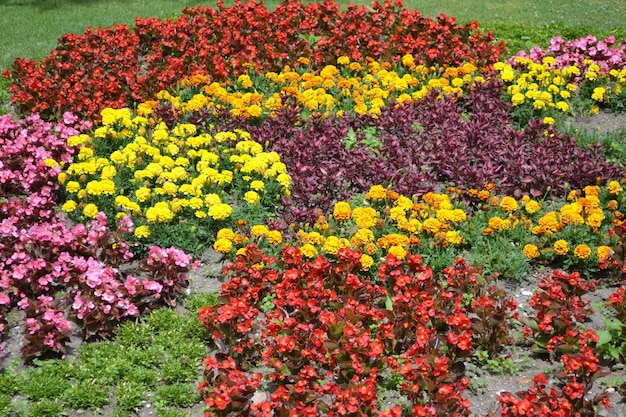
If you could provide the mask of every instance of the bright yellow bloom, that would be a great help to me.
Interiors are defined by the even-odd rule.
[[[220,203],[215,205],[214,205],[209,208],[208,215],[215,220],[223,220],[229,217],[232,213],[232,208],[229,204]]]
[[[230,252],[232,250],[233,246],[231,240],[225,239],[217,239],[213,246],[214,250],[219,253],[225,254]]]
[[[302,255],[308,258],[311,258],[318,254],[318,253],[317,249],[312,245],[310,244],[306,244],[299,248],[302,253]]]
[[[233,230],[229,228],[223,228],[218,231],[218,232],[216,236],[218,240],[220,239],[224,239],[229,240],[232,242],[235,238],[235,234]]]
[[[598,247],[596,252],[597,256],[600,260],[607,260],[613,254],[613,250],[608,246],[603,245]]]
[[[619,182],[615,181],[610,181],[607,186],[607,191],[611,194],[613,195],[621,193],[623,190]]]
[[[269,229],[264,225],[253,225],[251,229],[251,236],[255,237],[259,237],[268,235],[269,233]]]
[[[258,193],[254,191],[249,191],[244,194],[244,200],[249,204],[256,204],[260,202],[260,197]]]
[[[517,201],[513,198],[508,196],[506,196],[501,200],[500,205],[500,207],[504,210],[510,212],[517,211],[518,207]]]
[[[281,244],[283,240],[281,232],[277,230],[272,230],[267,234],[267,238],[269,242],[275,245],[279,245]]]
[[[534,259],[540,256],[540,254],[537,246],[533,244],[526,244],[523,249],[523,253],[526,257],[530,259]]]
[[[70,213],[76,210],[77,206],[77,203],[73,200],[68,200],[62,205],[61,209],[65,212]]]
[[[578,244],[574,250],[574,255],[578,258],[584,260],[588,258],[591,254],[591,250],[587,245],[583,244]]]
[[[524,207],[527,213],[531,214],[535,213],[541,209],[541,206],[537,201],[533,200],[529,200],[529,201],[525,203]]]
[[[348,221],[351,217],[351,208],[348,202],[337,202],[334,207],[333,212],[333,216],[335,220],[340,221]]]
[[[382,185],[373,185],[375,186],[370,187],[369,191],[367,192],[365,197],[367,201],[373,200],[377,200],[377,201],[386,199],[387,191]]]
[[[388,250],[388,253],[394,255],[398,260],[402,260],[406,257],[407,253],[405,249],[401,246],[397,245],[393,245],[395,246],[391,246]]]
[[[569,247],[568,242],[562,239],[560,239],[555,242],[553,246],[555,254],[560,255],[565,255],[569,251]]]
[[[150,237],[150,230],[149,226],[143,225],[137,227],[134,232],[134,236],[138,238],[138,239]]]
[[[441,223],[435,218],[428,218],[423,222],[422,227],[428,232],[432,234],[434,234],[438,232],[441,228]]]
[[[94,204],[93,203],[89,203],[84,207],[83,212],[84,216],[88,218],[92,219],[96,218],[99,212],[99,211],[98,207]]]
[[[368,271],[373,264],[374,260],[370,255],[366,254],[362,254],[360,259],[360,263],[364,271]]]

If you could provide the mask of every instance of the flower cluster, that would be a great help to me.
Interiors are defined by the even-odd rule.
[[[446,95],[456,94],[461,95],[476,82],[481,82],[483,78],[474,64],[467,63],[460,67],[446,67],[417,65],[413,56],[407,53],[398,63],[386,62],[380,63],[369,58],[368,63],[351,62],[348,56],[339,57],[336,65],[327,65],[319,71],[313,71],[303,64],[294,68],[285,66],[280,73],[268,72],[262,75],[251,71],[238,77],[236,82],[229,86],[216,82],[209,83],[208,77],[195,76],[183,81],[182,85],[186,87],[175,97],[166,91],[159,92],[158,97],[174,108],[176,113],[191,113],[201,111],[217,112],[226,109],[234,116],[242,116],[248,119],[256,119],[267,116],[276,116],[277,111],[295,104],[302,109],[303,115],[319,113],[325,115],[350,111],[360,114],[378,115],[384,105],[392,101],[399,104],[423,99],[431,89]],[[310,60],[303,58],[299,61],[308,64]]]
[[[205,381],[198,386],[210,414],[227,415],[245,410],[260,415],[287,415],[294,412],[309,414],[364,414],[399,415],[402,406],[410,405],[413,415],[435,415],[435,409],[456,415],[467,414],[469,403],[462,395],[469,382],[460,359],[471,354],[476,347],[473,343],[488,340],[473,333],[480,320],[471,318],[472,312],[481,317],[503,313],[507,317],[507,308],[500,310],[478,299],[470,308],[464,307],[463,290],[472,287],[478,293],[484,289],[483,275],[460,260],[437,277],[424,263],[421,256],[408,252],[402,261],[392,254],[387,255],[374,278],[362,263],[363,252],[344,247],[331,256],[307,257],[306,251],[285,244],[278,257],[270,257],[253,244],[247,246],[224,270],[228,280],[222,287],[222,303],[200,309],[199,319],[221,351],[205,358]],[[381,410],[379,401],[388,380],[396,380],[401,402]],[[258,389],[267,390],[267,396],[259,401],[251,399]],[[267,370],[262,373],[245,372],[259,366]],[[490,340],[497,343],[500,337]]]
[[[17,307],[25,312],[25,342],[21,355],[28,360],[38,357],[64,355],[72,328],[68,320],[67,311],[81,323],[84,339],[112,336],[115,324],[126,317],[137,316],[141,311],[165,303],[171,303],[187,284],[184,274],[191,268],[191,257],[174,248],[167,249],[151,248],[149,257],[144,260],[139,259],[146,272],[140,279],[121,273],[117,266],[134,258],[129,245],[122,237],[133,232],[133,223],[126,217],[118,220],[117,233],[109,231],[107,217],[101,212],[89,225],[77,224],[71,227],[55,208],[59,189],[58,178],[62,173],[61,165],[71,164],[73,149],[66,144],[69,138],[76,137],[88,126],[67,113],[64,123],[52,125],[35,116],[14,122],[8,115],[0,118],[0,143],[4,151],[0,157],[0,182],[3,198],[0,202],[0,325],[0,337],[5,332],[5,314]]]
[[[249,134],[241,130],[213,132],[200,130],[193,124],[178,123],[171,127],[144,116],[134,115],[127,109],[105,109],[102,114],[102,124],[90,135],[71,136],[68,140],[69,145],[78,148],[77,157],[58,177],[68,197],[61,208],[78,220],[92,219],[102,210],[110,218],[130,216],[136,226],[133,237],[143,244],[173,244],[189,251],[197,251],[204,238],[209,245],[211,232],[229,224],[233,216],[233,204],[240,213],[256,213],[258,222],[264,220],[263,212],[272,214],[281,197],[289,195],[291,179],[277,152],[264,152],[262,145],[252,140]],[[139,113],[149,116],[150,108],[140,104]]]
[[[453,18],[443,15],[436,20],[422,16],[418,11],[405,9],[399,0],[373,3],[372,8],[352,5],[345,10],[332,1],[306,4],[298,0],[286,0],[270,12],[262,3],[237,1],[232,7],[225,7],[220,0],[215,9],[207,7],[185,9],[177,19],[137,18],[132,29],[125,25],[89,30],[82,35],[65,35],[49,56],[39,63],[17,58],[10,75],[15,81],[11,87],[12,101],[21,112],[39,112],[45,117],[58,117],[64,110],[96,118],[105,107],[119,108],[151,98],[158,91],[172,86],[185,77],[200,74],[221,80],[241,72],[247,63],[254,62],[258,71],[279,71],[281,65],[294,64],[299,57],[306,57],[316,66],[332,63],[339,55],[363,62],[367,56],[376,59],[391,59],[413,53],[416,63],[451,65],[473,62],[480,66],[496,62],[504,48],[503,44],[495,45],[493,35],[480,33],[476,22],[460,25]]]

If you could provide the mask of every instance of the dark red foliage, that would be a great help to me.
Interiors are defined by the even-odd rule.
[[[258,142],[268,144],[270,150],[278,151],[293,178],[292,200],[287,203],[288,221],[314,221],[316,209],[328,210],[333,202],[367,190],[373,184],[391,185],[396,191],[406,195],[421,194],[446,184],[453,184],[463,189],[480,188],[486,183],[497,184],[498,192],[519,196],[524,193],[536,196],[544,194],[549,188],[558,195],[565,183],[574,189],[621,177],[622,172],[617,165],[606,162],[596,148],[583,148],[576,145],[575,139],[533,120],[524,130],[515,130],[508,113],[509,105],[501,100],[501,82],[494,80],[476,86],[463,97],[437,98],[434,94],[415,104],[398,106],[392,103],[384,107],[378,117],[349,114],[339,117],[302,119],[295,109],[282,110],[277,117],[267,119],[257,126],[250,126],[244,119],[234,119],[225,114],[216,121],[196,114],[190,119],[197,124],[210,120],[225,129],[241,128],[249,131]],[[351,128],[357,134],[357,146],[346,147],[343,142]],[[364,144],[368,130],[382,146],[374,150]],[[164,111],[158,115],[167,121],[169,115]]]
[[[104,107],[132,106],[134,102],[153,98],[156,92],[194,74],[205,74],[218,81],[242,72],[245,64],[252,63],[258,71],[277,71],[301,57],[309,58],[314,68],[330,63],[335,63],[338,56],[346,55],[355,60],[362,60],[366,57],[381,60],[397,61],[403,54],[412,53],[417,63],[455,65],[470,61],[482,67],[496,62],[504,48],[503,44],[495,45],[493,35],[480,33],[475,22],[459,26],[453,18],[443,15],[436,19],[425,18],[417,11],[405,9],[400,0],[375,3],[370,7],[350,5],[344,11],[332,0],[304,5],[300,0],[286,0],[270,12],[263,4],[252,1],[245,3],[235,2],[234,7],[225,7],[219,0],[216,9],[205,7],[185,9],[176,20],[149,18],[137,18],[133,28],[123,25],[107,28],[89,29],[82,35],[65,34],[50,55],[39,63],[17,58],[9,75],[15,80],[10,89],[13,103],[21,113],[37,112],[46,118],[57,118],[65,111],[97,118]]]

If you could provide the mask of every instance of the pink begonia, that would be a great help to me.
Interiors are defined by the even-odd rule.
[[[155,291],[157,294],[161,292],[163,288],[163,286],[159,283],[155,281],[144,281],[143,284],[145,289],[151,291]]]
[[[10,297],[4,292],[0,292],[0,305],[6,305],[10,303]]]

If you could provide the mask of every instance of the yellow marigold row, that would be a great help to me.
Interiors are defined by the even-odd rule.
[[[307,71],[304,67],[292,68],[286,65],[280,73],[269,72],[259,76],[253,72],[240,75],[232,85],[222,84],[216,82],[210,83],[208,77],[196,76],[182,84],[188,89],[181,95],[174,95],[167,91],[161,91],[157,97],[171,104],[176,111],[184,113],[206,110],[228,109],[232,115],[255,118],[274,114],[292,100],[305,112],[326,114],[347,111],[353,111],[360,114],[379,114],[383,106],[393,98],[400,103],[420,100],[433,88],[445,95],[460,94],[475,82],[484,80],[473,64],[468,63],[458,68],[441,68],[416,65],[411,55],[405,55],[399,65],[393,66],[387,62],[382,63],[371,61],[366,65],[351,61],[346,57],[338,57],[337,66],[329,65],[317,72]],[[148,116],[156,106],[156,101],[139,106],[140,115]],[[196,92],[191,97],[188,91]],[[306,59],[300,61],[306,64]]]

